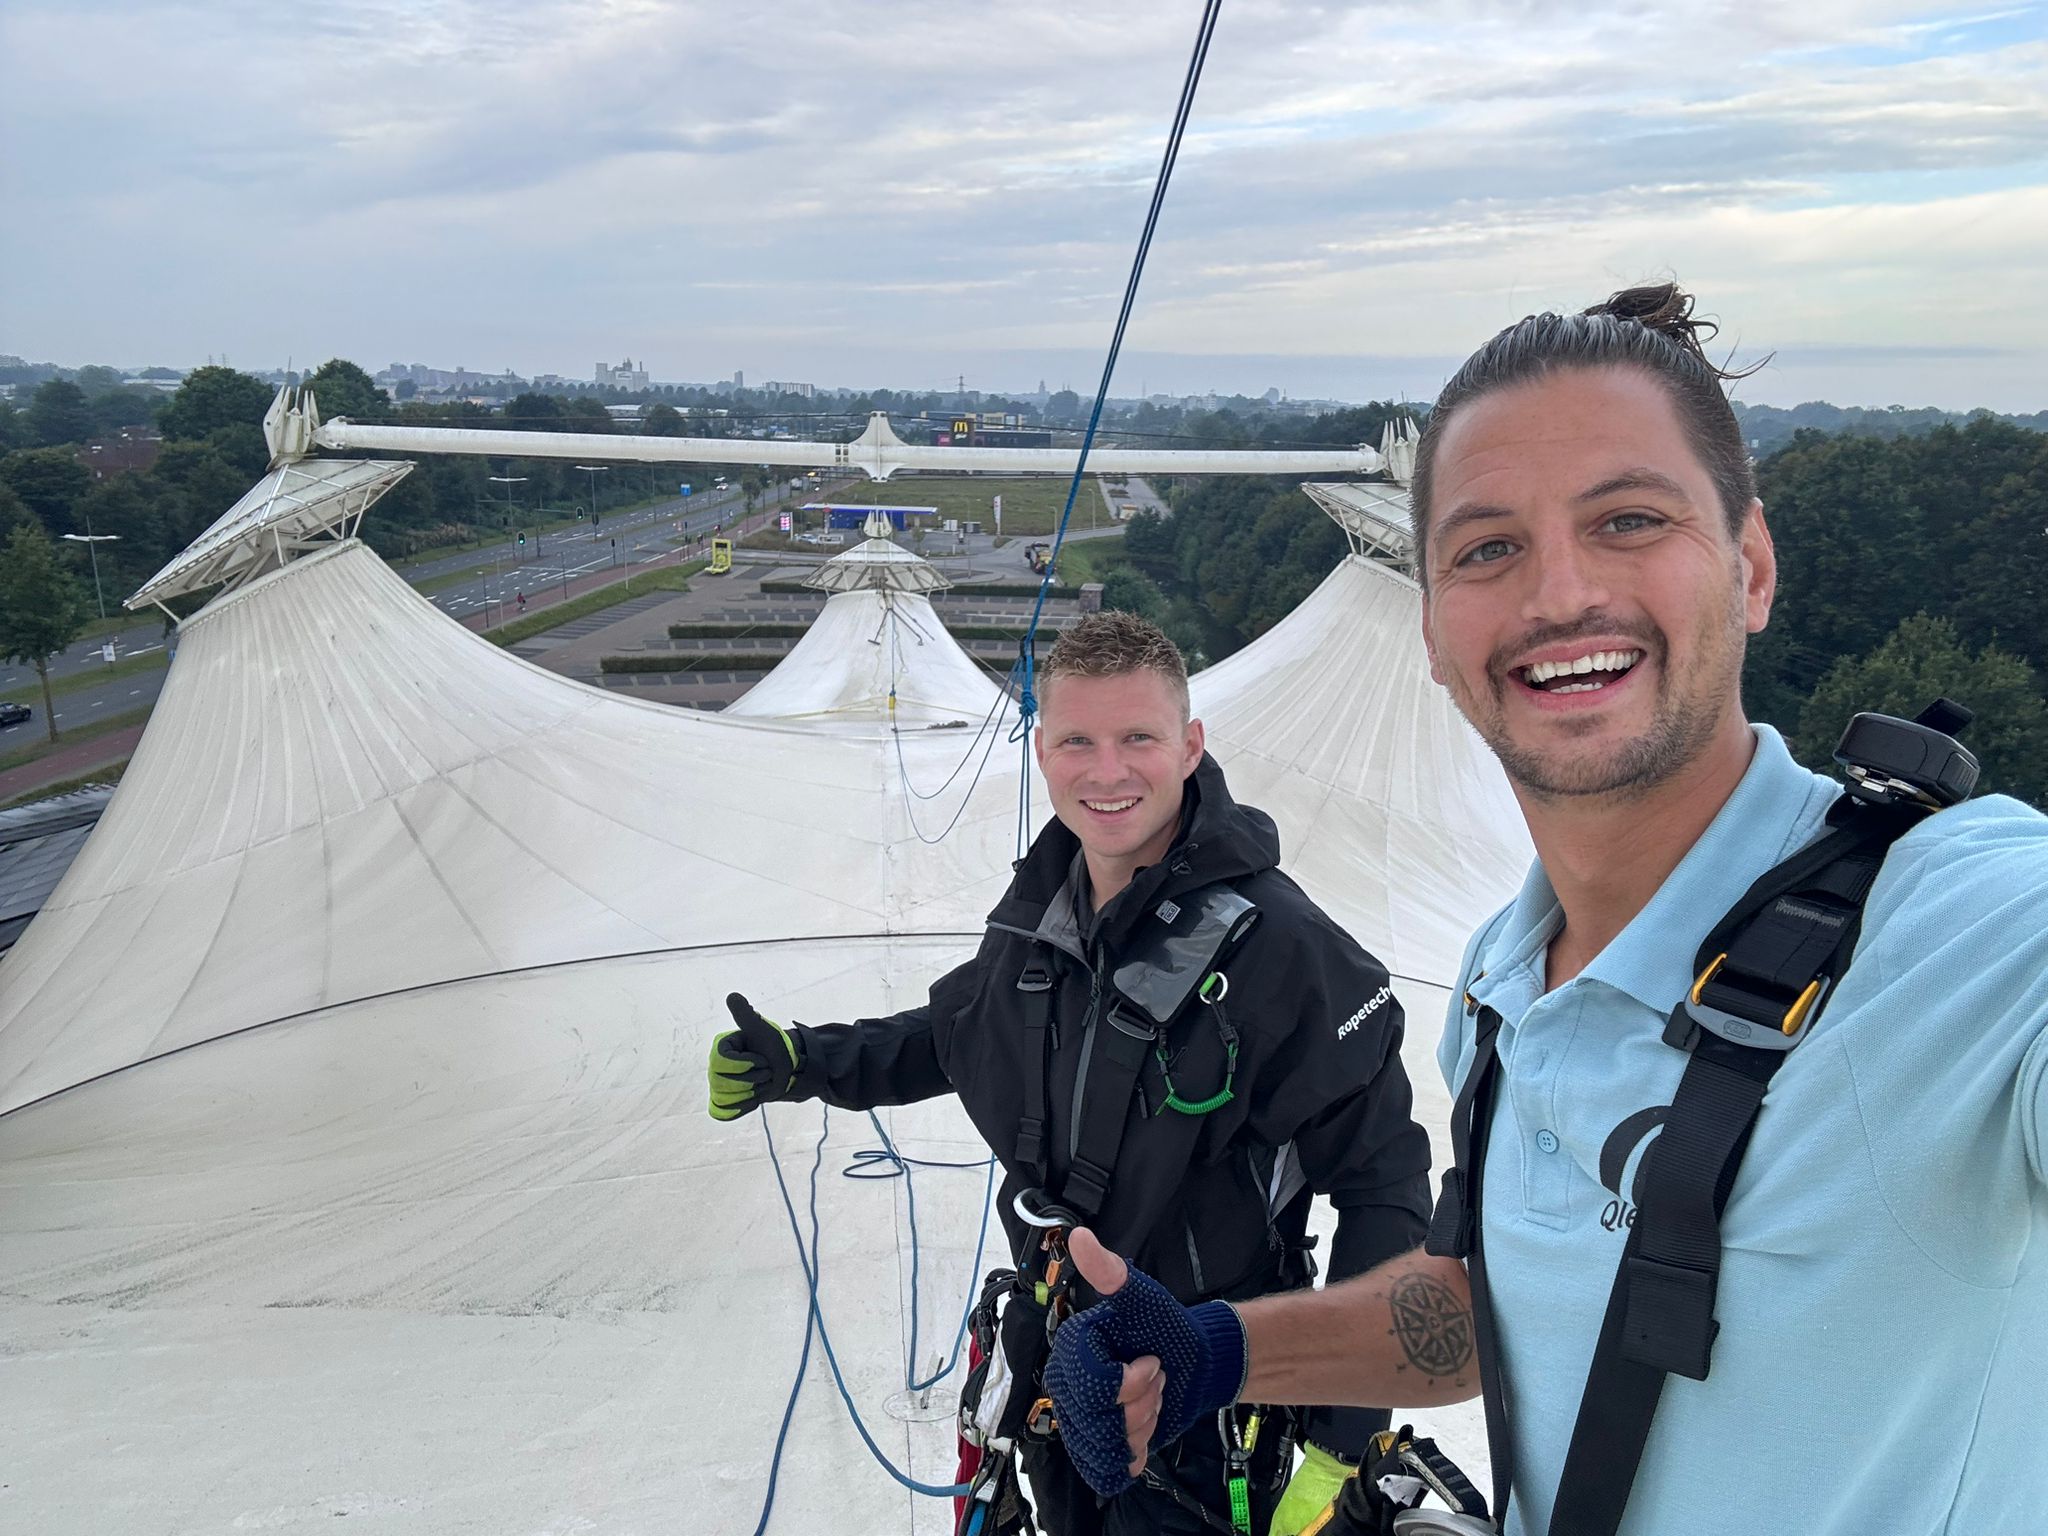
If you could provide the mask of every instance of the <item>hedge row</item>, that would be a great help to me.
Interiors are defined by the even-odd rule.
[[[808,632],[810,625],[801,623],[762,622],[753,624],[738,623],[672,623],[667,630],[671,640],[698,640],[720,638],[755,638],[766,639],[799,638]],[[958,640],[1019,641],[1027,631],[1021,626],[981,625],[947,625],[948,633]]]
[[[601,657],[600,670],[607,674],[622,674],[711,670],[768,670],[779,664],[785,657],[784,653],[743,652],[721,653],[688,652],[674,652],[627,656],[617,655]]]
[[[939,598],[967,596],[1011,597],[1027,600],[1035,597],[1037,590],[1035,586],[1023,585],[977,583],[973,584],[956,584],[948,592],[933,594]],[[798,581],[764,579],[759,584],[759,590],[767,594],[815,595],[818,591]],[[1075,600],[1080,596],[1080,587],[1072,585],[1054,585],[1047,590],[1049,599]]]

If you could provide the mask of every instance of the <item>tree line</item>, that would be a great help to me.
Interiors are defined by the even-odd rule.
[[[1891,436],[1856,421],[1837,434],[1804,427],[1757,468],[1780,560],[1780,598],[1771,628],[1752,642],[1744,682],[1751,715],[1783,730],[1802,759],[1822,767],[1851,705],[1910,714],[1936,692],[1948,692],[1981,713],[1968,738],[1985,763],[1987,784],[2048,804],[2048,434],[1979,412],[1962,423],[1894,422]],[[170,396],[125,387],[110,368],[42,382],[22,409],[0,401],[0,534],[10,568],[33,573],[38,592],[79,594],[63,625],[0,641],[24,655],[61,629],[66,645],[91,614],[86,546],[61,543],[42,553],[14,543],[113,533],[120,542],[98,545],[110,605],[143,582],[231,506],[268,465],[260,423],[274,392],[261,379],[213,366],[194,370]],[[1218,477],[1168,485],[1171,517],[1139,516],[1126,532],[1128,564],[1108,575],[1105,601],[1156,616],[1199,666],[1237,650],[1288,614],[1346,553],[1345,537],[1288,478]],[[604,510],[639,500],[673,476],[633,466],[591,477],[566,460],[429,456],[365,518],[362,536],[386,557],[399,557],[574,509]],[[524,393],[498,411],[468,403],[394,402],[358,365],[337,358],[308,376],[324,416],[411,424],[610,433],[621,429],[596,397]],[[1237,448],[1376,442],[1387,421],[1418,409],[1385,401],[1313,417],[1263,410],[1248,400],[1210,413],[1142,404],[1120,422]],[[151,468],[95,475],[86,443],[152,422],[164,441]],[[657,399],[631,431],[714,437],[744,431],[744,419],[685,413]],[[767,477],[742,461],[746,437],[736,437],[733,475],[758,493]]]
[[[1980,716],[1964,737],[1984,765],[1983,785],[2048,807],[2048,434],[1982,414],[1966,422],[1892,437],[1804,430],[1758,465],[1759,486],[1780,562],[1778,595],[1770,627],[1750,642],[1743,685],[1750,716],[1779,728],[1802,761],[1824,770],[1849,715],[1863,709],[1911,716],[1939,693],[1959,699]],[[1171,516],[1139,515],[1125,534],[1129,563],[1105,579],[1105,603],[1158,618],[1197,663],[1212,662],[1258,637],[1296,607],[1345,555],[1343,533],[1302,495],[1295,479],[1218,477],[1170,489]],[[1379,423],[1402,407],[1381,404],[1306,425],[1324,441],[1375,440]]]

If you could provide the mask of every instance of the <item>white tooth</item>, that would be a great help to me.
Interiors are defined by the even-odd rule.
[[[1594,660],[1592,655],[1579,657],[1571,667],[1572,672],[1576,674],[1584,674],[1594,670]]]

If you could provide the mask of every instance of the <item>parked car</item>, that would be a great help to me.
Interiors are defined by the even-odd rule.
[[[32,711],[28,706],[12,702],[0,701],[0,727],[9,727],[32,720]]]

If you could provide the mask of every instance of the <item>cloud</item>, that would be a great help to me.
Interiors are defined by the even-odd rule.
[[[10,217],[0,231],[0,343],[73,361],[345,354],[572,371],[597,354],[648,354],[658,377],[713,377],[738,365],[803,378],[872,351],[944,375],[1041,350],[1098,350],[1106,339],[1192,38],[1184,5],[962,11],[953,4],[793,0],[770,11],[634,0],[389,1],[290,15],[249,2],[153,8],[16,0],[0,26],[0,121]],[[2021,291],[2047,227],[2048,9],[1821,0],[1789,9],[1584,2],[1327,4],[1237,0],[1225,11],[1134,323],[1133,344],[1165,357],[1451,353],[1533,303],[1673,267],[1753,335],[1900,346],[1998,346],[2048,361],[2048,313],[1991,296]]]

